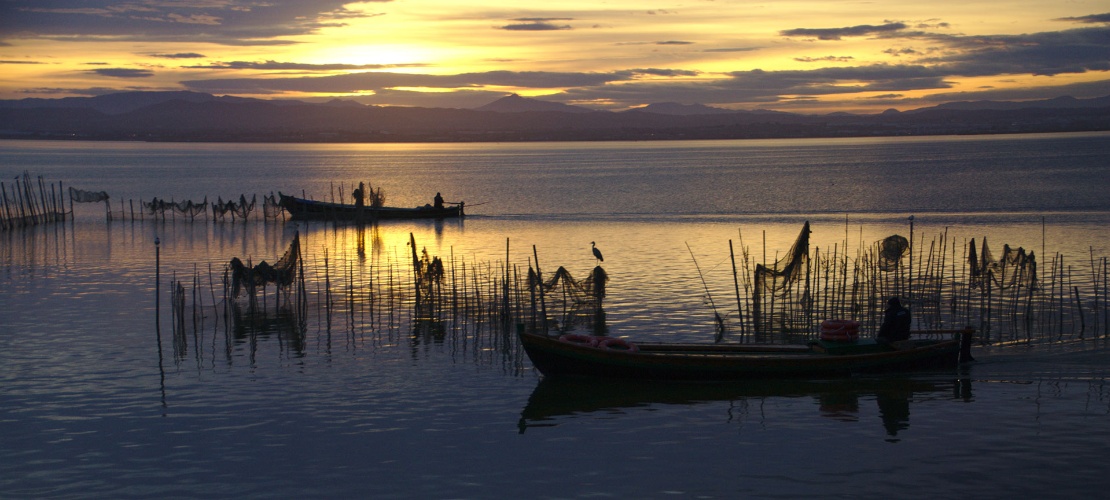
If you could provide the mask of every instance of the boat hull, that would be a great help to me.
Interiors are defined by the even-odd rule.
[[[351,205],[298,198],[279,193],[280,204],[290,215],[292,220],[328,220],[351,221],[368,221],[414,219],[438,219],[462,217],[464,213],[463,204],[437,208],[431,206],[411,208],[387,207],[358,207]]]
[[[961,340],[918,340],[915,347],[901,350],[876,344],[872,341],[861,342],[857,349],[824,350],[820,342],[810,346],[731,346],[688,344],[676,345],[644,344],[635,352],[602,348],[569,343],[552,337],[523,332],[519,336],[523,347],[533,364],[543,375],[553,377],[593,377],[650,380],[736,380],[766,378],[816,377],[841,377],[861,373],[902,371],[949,366],[954,367],[960,362]]]

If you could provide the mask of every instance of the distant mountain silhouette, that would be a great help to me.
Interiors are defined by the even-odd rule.
[[[193,103],[216,101],[245,101],[249,99],[232,97],[216,97],[210,94],[186,91],[148,92],[139,91],[108,94],[91,97],[69,97],[57,99],[50,99],[32,98],[13,101],[0,101],[0,108],[8,107],[28,109],[37,108],[86,108],[109,114],[119,114],[168,101],[179,100]]]
[[[949,102],[938,105],[933,108],[923,108],[911,112],[918,112],[931,109],[960,110],[1008,110],[1031,109],[1064,109],[1110,107],[1110,96],[1091,99],[1079,99],[1069,96],[1062,96],[1051,99],[1031,101],[990,101],[986,100]]]
[[[674,115],[685,116],[698,115],[721,114],[735,113],[737,111],[712,107],[700,104],[682,104],[674,102],[666,102],[662,103],[655,103],[629,110],[626,112],[644,112],[668,115]]]
[[[592,113],[596,111],[586,108],[540,100],[522,97],[517,94],[512,94],[475,109],[478,111],[489,111],[505,113],[532,112],[545,112]]]
[[[877,114],[843,114],[807,115],[766,110],[730,111],[697,104],[659,103],[623,112],[600,111],[511,95],[476,109],[462,109],[368,106],[340,98],[323,103],[231,97],[192,92],[126,92],[101,96],[0,101],[0,138],[241,142],[387,142],[641,140],[777,138],[1009,133],[1110,130],[1110,96],[1093,99],[1060,98],[1026,102],[983,101],[948,104],[902,112],[891,110]]]

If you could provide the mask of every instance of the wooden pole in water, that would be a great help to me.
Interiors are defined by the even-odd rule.
[[[509,308],[510,303],[509,290],[510,271],[509,267],[510,245],[510,239],[506,237],[506,257],[504,270],[503,295],[503,307],[502,316],[505,321],[511,320]]]
[[[913,277],[913,260],[914,220],[914,216],[910,215],[908,219],[910,224],[909,253],[909,262],[907,288],[907,297],[912,305],[913,297],[912,279]]]
[[[732,240],[729,239],[730,258],[731,262],[734,281],[734,286],[738,309],[738,321],[740,325],[740,332],[741,342],[743,342],[745,332],[742,301],[739,286],[739,282],[736,262]]]
[[[537,285],[539,289],[539,294],[541,310],[541,324],[544,332],[546,333],[547,319],[547,313],[545,299],[545,294],[543,277],[538,257],[538,253],[534,244],[533,246],[533,251],[536,264]]]

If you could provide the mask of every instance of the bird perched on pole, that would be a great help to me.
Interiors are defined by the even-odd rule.
[[[591,244],[592,252],[595,257],[596,258],[598,263],[602,262],[604,261],[601,251],[596,248],[595,244],[592,240]]]

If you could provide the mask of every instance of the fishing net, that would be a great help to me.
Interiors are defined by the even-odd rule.
[[[969,243],[969,264],[972,287],[983,287],[988,280],[996,286],[1002,289],[1008,289],[1016,286],[1035,289],[1037,285],[1036,281],[1037,267],[1034,252],[1027,252],[1022,248],[1012,249],[1008,244],[1004,245],[1002,257],[996,260],[989,248],[984,237],[981,251],[977,255],[974,239]]]
[[[154,198],[149,202],[142,202],[143,208],[151,215],[160,215],[164,217],[166,212],[176,213],[190,218],[194,218],[198,215],[207,211],[208,202],[206,197],[202,202],[194,202],[190,200],[179,202],[170,201]]]
[[[193,218],[202,213],[206,213],[208,204],[206,196],[203,201],[199,203],[195,203],[191,201],[185,201],[174,204],[173,208],[177,213],[188,217]]]
[[[386,198],[381,186],[375,190],[372,186],[367,183],[360,182],[359,187],[354,190],[352,196],[355,200],[356,206],[361,198],[363,204],[373,208],[379,208],[384,207]]]
[[[804,225],[802,230],[792,247],[787,253],[770,267],[758,263],[755,267],[754,277],[755,285],[755,297],[757,304],[761,295],[781,292],[787,289],[803,276],[808,261],[810,226],[808,220]]]
[[[264,196],[263,205],[263,214],[266,219],[277,219],[282,213],[283,209],[276,196],[272,194]]]
[[[880,241],[877,260],[879,269],[886,272],[897,270],[909,248],[909,242],[905,237],[898,235],[892,235]]]
[[[241,196],[238,204],[231,200],[224,202],[221,197],[212,205],[213,215],[213,219],[217,216],[221,218],[225,217],[229,212],[233,220],[237,218],[246,219],[256,206],[256,195],[252,195],[252,200],[248,203],[244,195]]]
[[[582,280],[576,280],[565,267],[560,266],[551,278],[542,284],[545,295],[553,296],[560,294],[568,302],[575,304],[585,304],[596,303],[605,297],[605,290],[608,277],[604,269],[599,266],[595,267],[588,277]],[[534,274],[530,273],[530,280],[533,288],[540,279]]]
[[[271,284],[275,285],[280,288],[287,288],[295,282],[300,258],[299,231],[294,237],[285,253],[275,264],[271,265],[264,261],[253,267],[246,265],[237,257],[232,258],[229,264],[229,268],[231,280],[231,296],[236,299],[245,291],[248,295],[253,296],[259,288]]]
[[[416,267],[415,271],[417,279],[417,283],[419,296],[425,299],[432,299],[437,296],[445,275],[445,270],[442,261],[438,256],[434,257],[430,256],[426,249],[423,249],[421,256],[415,263]]]
[[[107,192],[103,191],[98,192],[81,190],[70,187],[68,191],[70,197],[73,202],[82,203],[109,201],[109,196]]]

